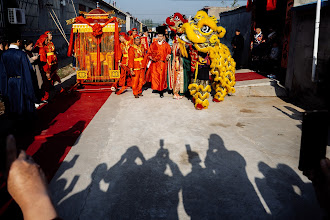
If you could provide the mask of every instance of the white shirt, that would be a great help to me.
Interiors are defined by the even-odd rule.
[[[10,48],[14,49],[18,49],[20,48],[16,45],[10,44],[9,49],[12,49]]]

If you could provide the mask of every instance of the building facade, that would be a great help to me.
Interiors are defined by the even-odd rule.
[[[330,81],[330,5],[329,1],[324,1],[321,8],[320,26],[319,33],[319,41],[316,74],[316,81],[312,83],[312,70],[314,42],[314,36],[316,12],[316,3],[312,4],[302,4],[296,7],[292,8],[292,27],[290,45],[288,64],[285,86],[290,91],[293,96],[308,97],[321,98],[325,100],[328,98],[327,102],[329,107]]]
[[[202,9],[207,12],[209,16],[214,16],[217,20],[219,23],[220,19],[220,13],[233,10],[234,9],[236,8],[228,7],[229,6],[225,7],[212,7],[206,6]]]
[[[244,48],[242,54],[241,64],[243,67],[247,67],[249,63],[250,49],[251,33],[252,13],[246,11],[246,7],[244,6],[233,10],[225,12],[220,13],[220,25],[226,29],[226,33],[224,37],[220,39],[221,43],[223,43],[227,46],[232,50],[232,47],[231,42],[235,34],[236,29],[239,29],[244,39]]]
[[[62,26],[68,41],[70,37],[71,25],[66,25],[66,20],[76,17],[76,12],[79,16],[79,11],[88,12],[97,7],[97,2],[99,2],[99,7],[105,11],[115,11],[115,16],[123,20],[129,21],[128,23],[121,25],[121,31],[126,31],[135,27],[139,29],[141,25],[140,21],[127,13],[122,11],[113,5],[101,0],[73,0],[74,8],[71,0],[0,0],[0,34],[2,38],[5,38],[12,34],[20,34],[23,39],[29,39],[36,41],[39,37],[42,34],[46,31],[53,31],[53,41],[60,58],[65,56],[68,48],[68,44],[64,39],[58,27]],[[60,25],[55,24],[54,20],[58,21]]]

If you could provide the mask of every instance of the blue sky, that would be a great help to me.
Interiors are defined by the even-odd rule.
[[[205,6],[212,6],[223,7],[228,5],[234,0],[223,0],[224,5],[221,0],[206,1],[192,0],[179,0],[181,1],[175,0],[117,0],[117,6],[123,11],[127,11],[131,13],[135,18],[136,16],[139,20],[146,19],[151,19],[155,22],[164,22],[167,17],[176,12],[179,12],[189,17],[190,15],[194,16],[197,11]],[[238,2],[239,5],[246,5],[247,0],[243,0]],[[106,0],[104,1],[108,2],[111,0]]]

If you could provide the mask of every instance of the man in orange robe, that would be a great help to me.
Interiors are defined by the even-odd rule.
[[[131,81],[130,74],[128,66],[128,51],[130,46],[130,42],[126,40],[127,38],[126,34],[123,32],[121,32],[119,37],[120,43],[120,48],[118,58],[119,58],[118,61],[120,68],[121,72],[120,74],[120,78],[117,85],[121,87],[121,88],[116,94],[118,95],[125,91],[126,88],[130,86],[131,86]]]
[[[158,39],[157,41],[152,43],[150,46],[148,53],[148,58],[152,61],[148,70],[147,76],[150,75],[151,77],[151,88],[154,90],[159,92],[161,98],[164,98],[163,93],[164,91],[167,87],[167,72],[168,60],[170,59],[171,55],[171,48],[169,44],[165,41],[165,31],[166,27],[165,26],[161,26],[157,28],[158,35]]]
[[[134,43],[129,49],[128,54],[129,58],[128,62],[128,66],[130,70],[132,77],[132,86],[133,94],[135,98],[139,98],[139,96],[143,96],[142,93],[142,88],[144,81],[144,74],[146,65],[145,62],[145,51],[143,45],[141,44],[141,40],[139,35],[135,35],[134,38]]]

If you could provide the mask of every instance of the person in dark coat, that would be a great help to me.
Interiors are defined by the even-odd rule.
[[[30,40],[24,40],[23,43],[24,48],[23,50],[27,55],[28,58],[31,64],[34,71],[34,74],[32,75],[32,79],[35,91],[36,98],[38,99],[38,103],[40,101],[42,97],[42,93],[43,79],[47,78],[46,77],[46,74],[40,70],[39,65],[40,65],[39,54],[35,51],[33,50],[34,42]]]
[[[242,55],[244,47],[244,39],[240,32],[240,30],[236,29],[235,36],[233,38],[231,43],[233,48],[233,59],[235,60],[237,69],[240,69],[241,67],[241,63]]]
[[[19,50],[19,48],[21,41],[19,37],[11,37],[9,42],[10,44],[9,49],[3,53],[0,59],[0,92],[5,99],[5,104],[6,114],[17,116],[21,116],[25,114],[32,113],[34,112],[35,108],[36,99],[32,80],[31,76],[34,72],[30,62],[27,57],[27,56],[23,51]]]
[[[1,40],[0,43],[0,58],[2,54],[7,50],[8,50],[9,44],[8,46],[8,41],[4,40]]]

